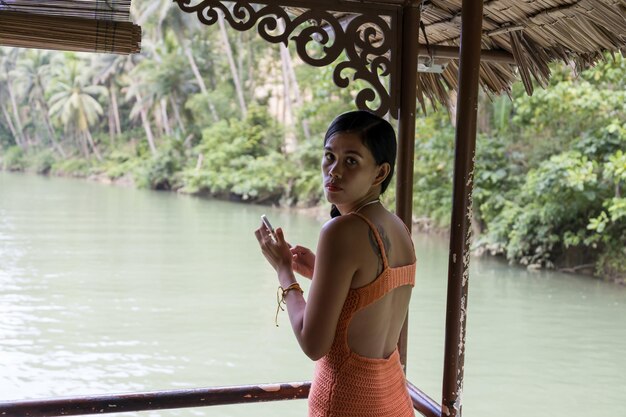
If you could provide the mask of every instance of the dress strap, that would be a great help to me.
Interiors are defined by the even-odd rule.
[[[353,214],[365,221],[373,232],[377,242],[381,255],[383,262],[383,268],[385,271],[388,267],[388,260],[386,254],[385,248],[379,233],[377,229],[371,221],[363,215],[357,212],[352,212],[349,214]]]

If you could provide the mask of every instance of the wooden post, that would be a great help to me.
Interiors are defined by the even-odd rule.
[[[448,275],[448,282],[442,404],[442,416],[460,417],[462,412],[462,399],[466,329],[468,283],[471,236],[472,198],[477,110],[478,87],[480,64],[483,0],[463,0],[461,15],[461,40],[455,144],[455,160],[453,198]]]
[[[402,20],[400,58],[400,103],[398,141],[396,175],[396,213],[411,231],[412,221],[413,178],[416,105],[417,65],[419,45],[420,0],[412,0],[405,3],[402,13]],[[406,373],[407,349],[408,315],[407,315],[398,343],[400,359]]]

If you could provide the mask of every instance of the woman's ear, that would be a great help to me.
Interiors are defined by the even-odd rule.
[[[389,163],[385,162],[386,163],[382,163],[378,168],[378,171],[374,181],[372,185],[375,186],[379,185],[386,179],[390,172],[391,168]]]

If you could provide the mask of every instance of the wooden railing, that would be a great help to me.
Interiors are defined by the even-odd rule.
[[[157,391],[122,394],[108,394],[102,395],[9,401],[0,401],[0,417],[31,417],[83,415],[197,407],[301,399],[307,399],[311,385],[310,381],[285,383],[204,388],[185,390]],[[441,406],[408,381],[407,386],[415,409],[425,417],[441,417]]]

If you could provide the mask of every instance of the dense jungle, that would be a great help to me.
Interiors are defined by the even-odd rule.
[[[144,30],[141,55],[123,56],[0,48],[0,167],[5,170],[87,178],[242,202],[307,208],[324,205],[319,166],[322,139],[327,125],[337,114],[354,108],[354,95],[363,85],[357,80],[344,90],[333,85],[332,68],[313,68],[302,63],[292,49],[266,43],[253,31],[240,33],[223,26],[206,29],[164,1],[135,1],[134,19]],[[527,96],[521,83],[514,84],[508,96],[491,96],[483,92],[480,96],[474,198],[474,247],[477,253],[500,256],[529,268],[549,268],[586,273],[625,284],[626,280],[626,60],[621,55],[607,56],[593,68],[583,71],[569,65],[554,65],[549,85]],[[450,220],[454,148],[454,109],[429,105],[417,115],[415,148],[414,221],[424,231],[446,231]],[[393,205],[393,186],[384,198],[388,207]]]

